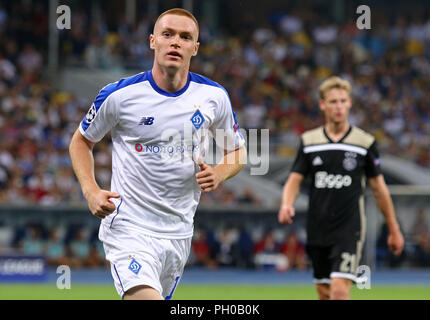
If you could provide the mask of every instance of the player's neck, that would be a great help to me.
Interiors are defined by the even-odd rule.
[[[336,123],[334,122],[327,122],[325,126],[325,129],[326,133],[333,142],[337,142],[341,139],[343,138],[350,128],[350,126],[349,122]]]
[[[171,93],[176,92],[183,88],[186,85],[188,77],[188,69],[175,70],[164,68],[156,64],[155,63],[152,72],[152,76],[154,80],[158,87],[166,91]]]

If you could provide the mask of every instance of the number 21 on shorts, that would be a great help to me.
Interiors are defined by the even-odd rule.
[[[356,270],[354,270],[356,265],[356,256],[355,254],[351,254],[347,252],[343,252],[341,256],[342,257],[342,261],[340,267],[340,271],[342,272],[355,274]]]

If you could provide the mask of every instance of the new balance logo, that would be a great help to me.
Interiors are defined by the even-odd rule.
[[[154,121],[154,117],[142,117],[142,118],[139,123],[139,125],[152,125]]]
[[[322,159],[318,156],[317,157],[313,159],[312,164],[314,166],[319,166],[323,164],[323,163]]]

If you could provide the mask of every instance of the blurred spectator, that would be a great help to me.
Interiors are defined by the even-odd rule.
[[[0,225],[0,254],[6,254],[11,250],[14,233],[14,231],[12,227],[8,226],[4,226]]]
[[[235,262],[234,257],[234,252],[233,248],[235,241],[235,231],[228,229],[223,229],[218,232],[217,237],[219,244],[219,250],[216,259],[220,266],[233,266]]]
[[[45,243],[42,236],[42,230],[40,226],[36,225],[33,225],[28,228],[25,236],[20,243],[19,246],[21,253],[25,255],[44,255],[44,247]]]
[[[248,188],[245,188],[242,195],[237,198],[237,200],[239,204],[243,204],[257,206],[261,206],[261,201],[255,194],[252,189],[247,187]]]
[[[430,227],[429,223],[427,219],[425,210],[420,209],[417,214],[412,230],[412,234],[414,239],[415,245],[415,257],[418,267],[430,267]]]
[[[23,73],[32,73],[36,72],[40,70],[42,66],[42,57],[40,53],[30,44],[26,44],[21,54],[19,55],[18,60],[18,64],[21,69]]]
[[[305,249],[304,245],[298,241],[298,238],[295,232],[291,232],[285,239],[281,245],[280,252],[286,256],[288,260],[289,269],[297,269],[302,270],[307,268],[307,263]]]
[[[212,258],[210,254],[210,247],[207,241],[206,237],[206,233],[203,229],[195,231],[192,243],[192,251],[195,259],[195,263],[198,265],[207,267],[212,269],[217,267],[217,263]]]
[[[235,255],[237,260],[237,266],[244,268],[250,268],[254,267],[253,254],[254,247],[254,243],[251,236],[245,228],[241,228],[239,232],[239,237],[235,247],[237,251]]]
[[[71,266],[78,268],[83,267],[91,267],[91,268],[100,266],[100,261],[98,255],[96,255],[95,248],[91,246],[86,230],[80,228],[74,231],[74,235],[72,239],[69,244],[70,256],[70,262]]]
[[[261,240],[256,243],[254,248],[254,252],[257,253],[263,252],[264,253],[275,253],[279,252],[279,246],[276,242],[275,240],[274,233],[270,231],[266,233],[266,234]]]
[[[249,129],[257,129],[263,127],[264,121],[267,111],[263,101],[263,95],[257,92],[253,91],[250,97],[250,101],[244,108],[244,117],[245,123],[243,124],[244,128]]]
[[[275,239],[275,235],[273,231],[268,231],[262,239],[255,244],[254,251],[255,254],[254,259],[256,265],[263,268],[268,269],[274,269],[278,271],[284,271],[288,270],[288,261],[285,255],[280,253],[279,249],[279,245]]]
[[[239,200],[239,199],[236,194],[223,185],[219,185],[217,189],[209,193],[202,193],[201,196],[200,203],[203,205],[209,206],[214,205],[221,204],[224,206],[232,206],[237,204]]]
[[[70,265],[69,259],[67,256],[67,252],[66,247],[63,241],[59,236],[59,229],[54,227],[50,230],[48,238],[46,242],[45,253],[47,261],[48,266],[56,267],[60,265]]]

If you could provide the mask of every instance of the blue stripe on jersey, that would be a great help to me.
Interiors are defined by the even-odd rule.
[[[143,73],[142,73],[126,78],[124,78],[114,83],[109,84],[101,90],[97,96],[94,101],[94,105],[97,113],[97,112],[103,103],[110,95],[116,91],[126,87],[130,85],[145,81],[149,79],[149,74],[152,72],[148,71]],[[85,132],[89,126],[89,124],[85,116],[82,122],[82,127]]]
[[[190,72],[191,80],[192,81],[197,83],[204,84],[221,88],[222,89],[226,92],[226,93],[228,97],[228,94],[225,88],[216,82],[208,78],[201,75]]]

